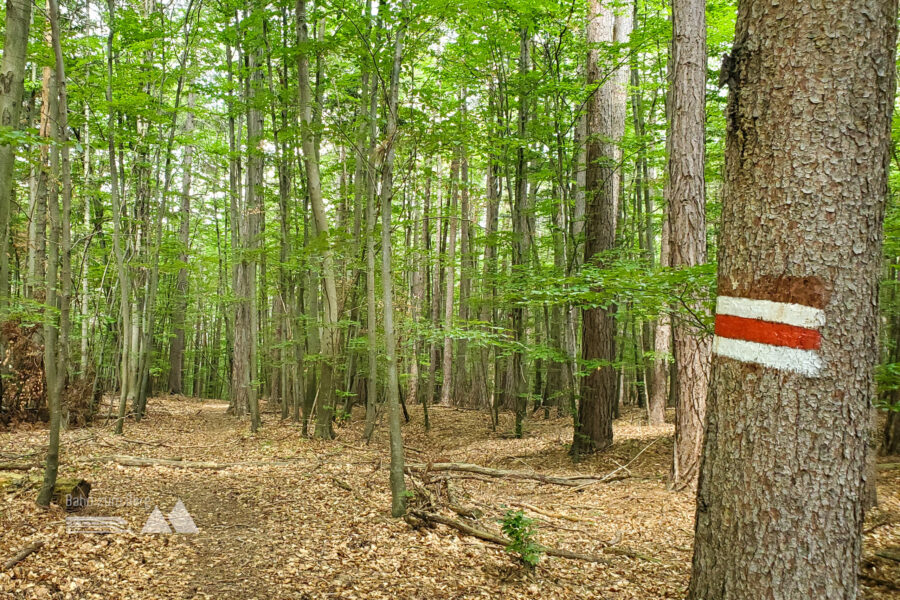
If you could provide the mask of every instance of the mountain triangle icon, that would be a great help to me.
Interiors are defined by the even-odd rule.
[[[155,506],[152,512],[145,523],[141,531],[142,534],[151,534],[155,533],[162,534],[170,534],[172,531],[169,526],[159,508]]]
[[[170,521],[175,532],[183,534],[197,534],[199,531],[194,521],[181,500],[179,499],[173,509],[168,515],[169,523]]]

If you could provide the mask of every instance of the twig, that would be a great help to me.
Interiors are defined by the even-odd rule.
[[[463,522],[435,513],[418,510],[410,510],[411,516],[427,523],[437,523],[442,524],[474,537],[506,547],[512,543],[507,538],[469,525]],[[610,564],[609,559],[595,555],[583,554],[550,547],[542,547],[542,551],[549,556],[606,564]],[[604,553],[635,558],[652,562],[659,562],[658,560],[625,548],[604,548]]]
[[[587,483],[575,489],[575,491],[579,491],[597,483],[612,481],[616,474],[620,471],[625,470],[633,463],[648,449],[661,439],[661,437],[657,437],[646,446],[624,465],[622,465],[612,471],[605,476],[593,482]]]
[[[578,488],[589,484],[598,483],[609,480],[609,475],[602,478],[584,475],[565,477],[520,471],[493,469],[470,463],[408,463],[408,469],[412,471],[433,472],[451,471],[469,473],[491,477],[524,480],[531,480],[545,483]]]
[[[39,540],[33,542],[21,550],[13,557],[5,562],[2,569],[7,571],[44,546],[44,541]]]

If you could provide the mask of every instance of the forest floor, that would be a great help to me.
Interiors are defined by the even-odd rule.
[[[423,432],[421,407],[415,407],[404,431],[408,460],[424,463],[450,461],[558,475],[602,475],[613,471],[629,477],[578,488],[522,480],[453,478],[451,488],[457,504],[484,512],[474,525],[498,533],[498,520],[508,508],[520,509],[537,520],[539,543],[604,557],[608,562],[597,563],[545,557],[533,573],[526,572],[503,548],[443,527],[413,529],[406,521],[390,519],[387,438],[383,423],[370,447],[362,439],[360,419],[337,429],[337,441],[323,442],[302,439],[299,427],[267,413],[263,430],[250,436],[246,421],[227,416],[225,403],[176,397],[153,399],[142,423],[127,422],[125,436],[116,438],[104,420],[89,428],[64,431],[61,475],[90,480],[92,505],[76,515],[124,518],[129,531],[106,534],[67,533],[66,513],[58,506],[46,511],[34,505],[35,489],[23,489],[0,495],[0,561],[5,561],[37,539],[46,542],[40,549],[0,575],[0,598],[131,599],[265,599],[374,598],[438,600],[472,598],[585,598],[630,599],[683,598],[690,572],[694,506],[692,494],[668,492],[665,485],[672,448],[672,426],[642,426],[642,412],[628,412],[616,423],[614,448],[573,467],[566,453],[572,430],[569,418],[529,420],[525,439],[510,438],[511,417],[504,417],[496,433],[484,413],[433,407],[431,433]],[[880,506],[868,515],[864,545],[864,599],[896,598],[900,562],[877,555],[900,553],[900,468],[880,470]],[[0,462],[38,460],[46,446],[46,427],[24,424],[12,432],[0,433]],[[167,515],[180,498],[200,530],[197,534],[140,534],[154,506]],[[128,466],[102,458],[122,455],[217,463],[176,466]],[[630,558],[612,552],[630,548],[644,558]]]

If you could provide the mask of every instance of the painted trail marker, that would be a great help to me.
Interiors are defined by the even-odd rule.
[[[798,304],[720,295],[717,301],[713,352],[720,356],[813,377],[817,376],[825,366],[819,353],[821,345],[821,336],[819,329],[825,322],[824,311],[815,307]]]

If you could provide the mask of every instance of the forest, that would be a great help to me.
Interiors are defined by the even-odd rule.
[[[0,44],[0,599],[306,598],[562,598],[731,600],[896,599],[900,584],[900,124],[896,114],[898,0],[245,0],[5,0]]]

